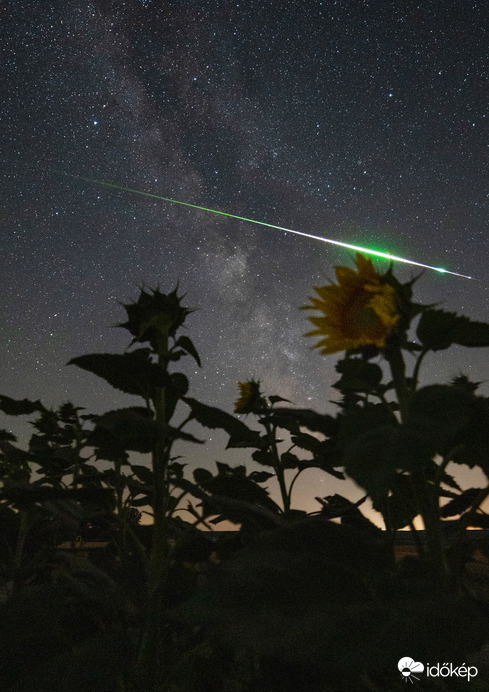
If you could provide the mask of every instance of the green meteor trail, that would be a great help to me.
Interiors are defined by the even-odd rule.
[[[213,209],[181,201],[155,194],[127,187],[121,186],[115,183],[84,177],[72,175],[64,173],[64,175],[89,182],[94,183],[107,187],[148,197],[208,212],[225,216],[279,230],[356,251],[381,258],[412,265],[463,278],[472,279],[470,276],[425,264],[379,251],[373,250],[363,247],[287,228]]]

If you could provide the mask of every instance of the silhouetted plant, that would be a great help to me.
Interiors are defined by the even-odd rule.
[[[446,384],[417,385],[425,355],[454,345],[489,346],[489,325],[412,302],[413,281],[401,285],[390,271],[378,274],[370,260],[357,256],[357,270],[337,268],[338,284],[317,288],[310,307],[322,314],[311,319],[322,355],[344,352],[336,367],[340,379],[333,385],[341,394],[336,415],[295,408],[281,396],[264,394],[258,381],[241,382],[234,413],[253,416],[260,429],[252,429],[238,417],[190,397],[187,376],[172,369],[186,355],[201,363],[192,339],[180,332],[190,311],[176,291],[142,290],[137,301],[124,306],[133,349],[120,354],[88,354],[69,361],[127,394],[140,396],[140,404],[93,416],[68,403],[51,412],[40,402],[0,396],[0,409],[7,415],[36,415],[28,450],[22,450],[8,431],[0,435],[0,519],[5,527],[0,544],[3,581],[15,586],[0,609],[0,642],[14,641],[13,664],[6,674],[7,690],[31,689],[40,674],[49,689],[70,689],[76,676],[80,689],[165,690],[175,692],[335,690],[394,690],[403,687],[394,663],[407,652],[419,659],[468,659],[488,640],[487,614],[488,594],[478,584],[479,572],[464,541],[465,528],[488,526],[482,507],[489,487],[462,490],[447,469],[449,463],[477,466],[489,476],[489,400],[478,394],[478,385],[462,375]],[[174,449],[178,440],[201,444],[190,426],[196,424],[228,434],[227,450],[249,448],[251,461],[266,468],[258,471],[217,461],[216,468],[195,468],[190,477]],[[319,498],[315,518],[292,506],[293,487],[302,471],[313,466],[339,479],[348,476],[364,489],[365,497],[354,503],[339,494]],[[89,526],[102,526],[109,541],[107,571],[59,556],[54,549],[60,539],[73,538]],[[392,549],[397,529],[413,526],[418,514],[424,523],[425,537],[417,536],[421,557],[395,566]],[[210,528],[225,518],[241,526],[241,535],[225,548],[208,544],[196,527]],[[34,658],[27,665],[19,655],[31,610]],[[366,497],[383,516],[387,531],[380,531],[360,511]],[[149,511],[153,518],[149,542],[139,524],[140,511]],[[49,656],[41,655],[44,627],[52,629]],[[274,502],[267,488],[276,479],[281,501]],[[135,462],[132,452],[150,455],[151,465]],[[81,663],[87,655],[95,662],[89,675]],[[183,508],[193,519],[193,525],[178,518]],[[442,520],[454,517],[450,536]],[[202,573],[185,562],[205,563]],[[406,353],[415,363],[408,373]],[[63,669],[71,656],[71,673]]]
[[[338,286],[319,287],[311,308],[321,310],[324,316],[312,319],[323,355],[345,351],[336,368],[340,377],[334,386],[342,395],[337,416],[281,407],[263,395],[257,382],[241,383],[236,412],[255,415],[267,431],[252,457],[280,474],[284,469],[275,431],[286,430],[297,449],[310,452],[313,464],[335,475],[343,472],[363,488],[383,517],[387,530],[381,533],[361,514],[360,505],[338,495],[319,498],[321,517],[290,521],[266,527],[240,550],[225,559],[210,572],[206,583],[176,614],[194,627],[203,627],[211,647],[211,658],[227,680],[239,690],[323,689],[328,690],[390,690],[403,688],[395,663],[409,649],[418,660],[468,660],[488,641],[487,610],[489,595],[480,582],[489,572],[486,564],[473,562],[463,536],[466,527],[486,527],[487,517],[480,507],[489,494],[489,487],[462,490],[447,469],[449,463],[477,466],[489,476],[489,400],[477,393],[478,385],[460,375],[450,382],[419,387],[420,370],[426,354],[455,345],[489,347],[489,326],[411,300],[414,281],[401,285],[390,271],[379,275],[369,260],[357,257],[357,271],[337,267]],[[424,537],[417,536],[420,558],[394,565],[391,547],[397,530],[410,525],[419,514],[425,526]],[[284,461],[300,471],[301,455],[288,450]],[[290,507],[290,488],[279,482],[284,507]],[[425,680],[425,689],[445,689],[445,682]],[[443,518],[458,517],[449,534]],[[410,373],[406,366],[406,353],[415,360]],[[342,526],[334,526],[329,519],[340,519]],[[417,342],[409,337],[415,327]],[[477,682],[485,690],[484,678]]]
[[[489,439],[485,433],[489,423],[489,399],[476,395],[477,385],[462,375],[448,384],[436,384],[418,388],[420,367],[428,352],[445,349],[455,344],[471,347],[489,346],[489,326],[430,306],[418,305],[411,300],[414,281],[401,285],[391,271],[381,274],[376,272],[371,261],[357,255],[357,272],[341,266],[336,269],[338,284],[315,289],[319,297],[311,299],[310,309],[320,310],[324,316],[310,318],[316,328],[307,335],[324,337],[317,345],[324,355],[345,350],[345,356],[336,365],[341,379],[334,385],[343,395],[336,433],[332,437],[346,474],[367,491],[375,508],[382,513],[386,527],[390,532],[411,524],[417,515],[421,515],[426,532],[426,556],[438,576],[440,584],[448,585],[451,578],[441,518],[463,513],[459,526],[481,526],[486,520],[480,513],[480,506],[489,493],[489,489],[461,491],[455,478],[446,471],[449,462],[479,467],[488,475]],[[372,361],[375,357],[385,360],[390,372],[390,379],[384,383],[382,367]],[[405,353],[415,358],[411,375],[406,373]],[[418,318],[415,343],[409,338],[414,321]],[[451,502],[442,506],[441,500],[446,498]]]

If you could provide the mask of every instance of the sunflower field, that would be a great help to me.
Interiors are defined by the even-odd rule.
[[[382,274],[359,253],[355,268],[336,267],[336,283],[318,287],[306,306],[321,356],[336,356],[338,402],[330,414],[295,406],[253,378],[237,383],[234,413],[194,399],[187,376],[177,369],[182,358],[201,364],[198,349],[182,329],[190,311],[176,291],[142,290],[136,302],[124,306],[131,348],[122,353],[95,353],[72,358],[71,364],[99,377],[116,390],[139,399],[139,404],[94,415],[68,402],[52,411],[39,400],[0,397],[0,410],[7,416],[27,416],[34,431],[25,449],[7,429],[0,436],[0,689],[13,692],[110,692],[350,692],[403,690],[408,682],[424,690],[462,689],[489,690],[489,538],[489,518],[485,510],[489,486],[461,489],[456,468],[477,468],[489,478],[489,399],[478,392],[479,384],[462,374],[447,383],[418,384],[425,356],[454,347],[489,347],[489,325],[413,301],[414,281],[401,285],[391,269]],[[311,514],[294,506],[294,485],[304,470],[314,468],[336,480],[350,479],[363,491],[357,503],[340,494],[317,498],[319,509]],[[229,450],[247,450],[249,465],[218,463],[189,472],[178,454],[178,444],[203,445],[207,430],[223,431]],[[367,505],[380,514],[382,527],[371,521]],[[236,531],[216,532],[224,521]]]

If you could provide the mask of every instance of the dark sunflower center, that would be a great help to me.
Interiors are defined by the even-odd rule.
[[[368,305],[372,298],[372,292],[366,292],[363,288],[359,288],[351,297],[345,307],[342,317],[342,326],[344,333],[352,338],[357,338],[363,336],[371,338],[375,338],[379,336],[383,333],[383,324],[376,312]]]

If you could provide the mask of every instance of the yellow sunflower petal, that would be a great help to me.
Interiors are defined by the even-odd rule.
[[[253,380],[253,379],[246,382],[238,382],[238,386],[240,391],[240,395],[235,404],[234,412],[244,414],[257,412],[263,402],[260,391],[260,383]]]
[[[338,266],[335,269],[335,273],[339,284],[346,283],[357,280],[358,276],[356,272],[352,269],[348,267]]]
[[[306,335],[324,337],[315,345],[323,355],[345,350],[373,345],[381,348],[399,320],[398,301],[395,288],[387,282],[383,276],[376,272],[371,259],[357,254],[355,263],[358,271],[342,266],[335,268],[338,284],[318,287],[314,289],[319,298],[310,298],[311,304],[303,308],[317,310],[323,315],[308,318],[315,328]]]

